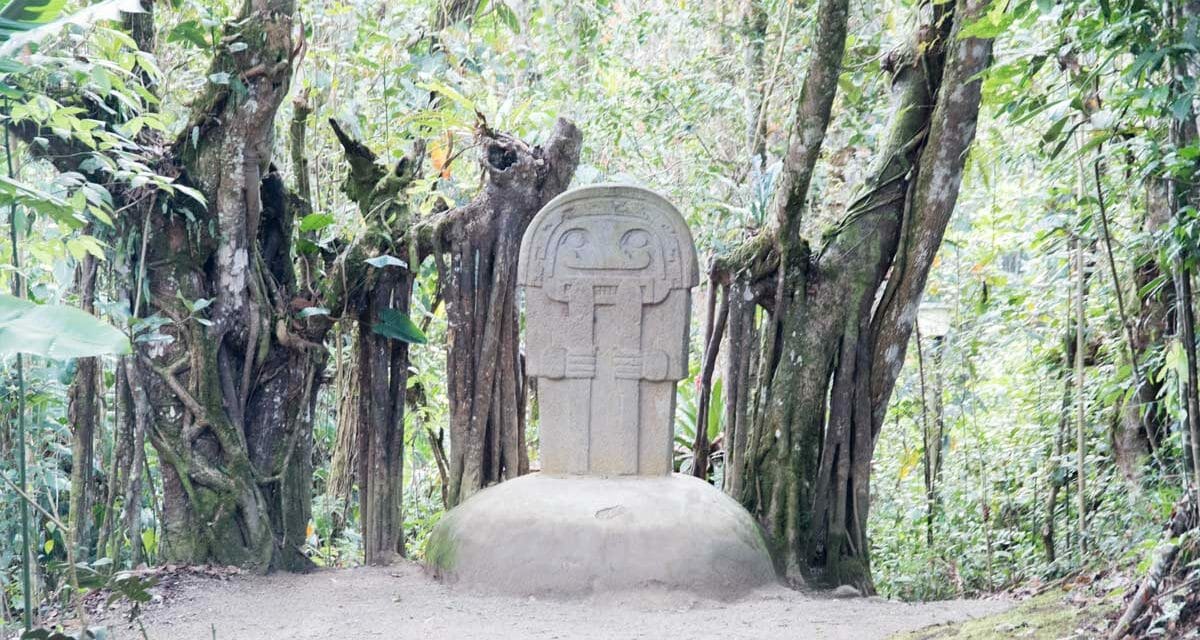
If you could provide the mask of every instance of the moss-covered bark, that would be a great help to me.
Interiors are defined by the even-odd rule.
[[[814,247],[799,232],[810,180],[828,121],[845,38],[845,7],[828,0],[818,8],[816,50],[797,103],[796,118],[777,201],[775,226],[718,264],[725,284],[756,300],[766,311],[756,372],[731,374],[724,384],[735,430],[733,464],[727,489],[754,513],[765,529],[780,571],[790,579],[830,585],[851,584],[872,591],[866,522],[869,505],[870,464],[882,420],[904,353],[928,272],[954,206],[965,156],[973,138],[979,103],[979,75],[990,61],[990,41],[956,38],[951,29],[979,12],[979,3],[962,1],[951,15],[949,5],[938,5],[912,48],[888,56],[885,66],[892,75],[892,119],[872,170],[840,220]],[[753,314],[743,309],[732,323],[730,339],[743,344],[755,333]],[[772,279],[763,276],[764,266],[774,267]]]
[[[413,152],[390,170],[377,163],[377,157],[367,146],[346,134],[335,120],[330,123],[343,147],[349,168],[342,189],[358,205],[367,227],[363,238],[331,261],[332,281],[360,283],[355,287],[325,288],[325,300],[344,310],[340,315],[356,325],[354,371],[344,373],[358,393],[341,405],[349,410],[339,415],[339,445],[347,450],[334,452],[340,468],[338,493],[348,493],[352,478],[358,482],[365,562],[384,565],[405,554],[402,520],[404,419],[408,395],[409,345],[374,330],[389,311],[408,315],[419,259],[411,249],[415,222],[405,193],[420,167],[424,150],[418,141]],[[401,261],[402,265],[387,265],[361,270],[355,266],[376,255],[390,255]]]
[[[243,42],[245,47],[220,47],[208,75],[228,74],[228,84],[210,83],[193,102],[191,122],[173,143],[145,130],[139,143],[158,154],[155,169],[200,192],[203,204],[185,195],[116,184],[110,188],[121,236],[131,238],[131,310],[137,334],[136,355],[121,365],[128,469],[122,469],[123,491],[110,494],[124,493],[125,523],[136,563],[141,561],[140,520],[143,443],[150,440],[162,464],[164,499],[160,559],[177,562],[234,564],[261,571],[273,566],[300,570],[310,565],[301,550],[311,506],[311,422],[314,395],[327,356],[321,344],[332,322],[326,316],[301,314],[297,301],[315,297],[311,270],[297,278],[291,247],[295,221],[307,212],[306,198],[289,192],[271,166],[275,115],[289,88],[294,63],[295,3],[291,0],[248,0],[221,42]],[[52,136],[46,155],[60,171],[77,171],[90,150],[69,148],[71,143]],[[154,48],[153,5],[146,3],[147,12],[125,20],[142,50]],[[26,123],[12,130],[27,142],[43,133]],[[106,517],[104,538],[111,541],[117,528],[116,517]]]
[[[319,316],[300,318],[292,304],[296,286],[289,252],[296,205],[271,167],[275,113],[288,90],[292,72],[294,3],[288,0],[257,0],[246,3],[235,38],[248,46],[238,51],[223,49],[214,60],[211,71],[228,73],[233,81],[212,85],[196,100],[191,125],[167,152],[183,183],[198,189],[207,201],[203,207],[179,197],[162,200],[156,209],[146,212],[146,250],[139,263],[147,294],[138,316],[162,318],[164,340],[140,343],[137,367],[151,410],[148,435],[163,462],[164,496],[163,558],[181,562],[217,562],[264,570],[271,565],[298,570],[308,565],[301,549],[311,504],[311,401],[326,354],[319,345],[330,323]]]
[[[560,118],[545,145],[536,148],[509,135],[491,131],[481,122],[478,132],[485,185],[471,202],[422,223],[417,230],[417,244],[422,255],[432,255],[437,266],[448,322],[448,392],[451,411],[447,501],[452,507],[486,486],[527,473],[529,466],[524,430],[526,390],[518,343],[516,272],[521,237],[538,209],[567,188],[579,159],[582,136],[574,124]]]

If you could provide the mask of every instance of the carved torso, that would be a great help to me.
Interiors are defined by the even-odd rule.
[[[526,298],[526,349],[528,374],[538,379],[542,470],[548,474],[657,475],[670,473],[675,382],[686,377],[690,290],[699,280],[694,246],[685,222],[676,209],[654,192],[629,186],[599,185],[572,190],[551,201],[535,218],[523,238],[518,279]]]

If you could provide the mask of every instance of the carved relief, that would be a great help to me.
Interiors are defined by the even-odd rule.
[[[675,383],[686,376],[690,289],[699,282],[695,251],[688,227],[676,209],[655,193],[632,186],[598,185],[569,191],[554,199],[536,216],[523,238],[518,277],[526,296],[526,349],[528,374],[539,379],[542,471],[549,473],[634,474],[654,475],[670,473]]]

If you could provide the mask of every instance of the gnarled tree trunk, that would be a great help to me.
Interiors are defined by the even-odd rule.
[[[319,345],[330,324],[326,317],[299,318],[291,305],[296,289],[290,249],[295,204],[271,166],[275,114],[288,89],[292,72],[294,3],[290,0],[251,0],[244,7],[238,39],[248,45],[240,51],[223,48],[213,61],[212,73],[227,73],[239,82],[212,86],[196,102],[192,123],[167,152],[183,183],[199,190],[207,204],[200,207],[177,195],[147,213],[148,235],[141,268],[149,294],[141,317],[158,317],[168,321],[159,330],[170,339],[140,344],[137,364],[153,412],[148,434],[163,463],[165,559],[183,562],[217,562],[265,570],[269,565],[303,569],[308,563],[301,550],[310,509],[311,396],[326,354]],[[197,302],[212,303],[200,312]]]
[[[358,484],[365,560],[369,564],[386,564],[405,554],[402,522],[404,421],[409,363],[408,343],[381,329],[391,313],[407,318],[419,259],[412,255],[413,221],[404,192],[419,170],[423,157],[423,147],[419,142],[412,155],[401,160],[390,173],[376,162],[377,157],[367,146],[349,137],[335,121],[330,122],[343,147],[350,169],[342,189],[358,205],[368,228],[364,238],[351,246],[337,259],[341,275],[356,270],[360,275],[350,281],[359,283],[336,296],[327,290],[326,299],[340,298],[343,317],[357,320],[353,382],[359,394],[341,405],[347,411],[339,417],[339,444],[352,449],[338,453],[342,486],[348,483],[345,472],[351,469]],[[390,255],[402,264],[381,264],[363,272],[363,260],[380,255]],[[348,493],[348,486],[337,489]]]
[[[891,55],[893,117],[867,181],[836,226],[816,250],[799,234],[811,179],[830,114],[845,41],[846,5],[840,0],[823,0],[819,7],[813,56],[794,111],[794,125],[776,204],[775,227],[724,260],[720,276],[750,295],[768,312],[753,392],[738,383],[752,377],[738,373],[725,380],[727,407],[750,414],[749,425],[735,419],[734,440],[745,434],[745,450],[732,454],[738,468],[728,486],[764,526],[781,571],[789,578],[833,585],[847,583],[872,591],[866,528],[871,459],[892,388],[899,373],[926,279],[955,203],[966,153],[973,139],[980,94],[978,74],[988,67],[991,42],[972,38],[958,40],[951,28],[975,17],[981,8],[978,2],[963,0],[954,8],[940,4],[912,50]],[[730,323],[740,328],[730,338],[746,342],[746,310]]]
[[[571,122],[559,119],[544,146],[531,146],[514,137],[491,131],[482,123],[478,129],[485,186],[469,204],[445,212],[419,230],[421,252],[431,254],[436,262],[448,319],[448,393],[451,410],[450,433],[449,505],[454,506],[484,487],[528,472],[529,463],[525,437],[526,390],[519,344],[516,269],[521,239],[531,219],[549,200],[566,189],[578,163],[583,136]]]

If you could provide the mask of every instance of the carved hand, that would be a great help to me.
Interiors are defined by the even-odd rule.
[[[596,374],[596,357],[593,351],[567,351],[565,355],[565,361],[564,378],[593,378]]]
[[[642,379],[642,375],[643,359],[640,351],[630,350],[618,350],[613,357],[613,362],[615,370],[615,377],[619,379]]]
[[[556,347],[548,347],[537,358],[530,358],[529,362],[528,375],[537,378],[557,379],[576,378],[594,378],[596,371],[596,359],[593,351],[569,350]]]
[[[665,352],[656,350],[643,353],[635,350],[620,350],[614,356],[615,377],[619,379],[644,379],[654,381],[661,381],[669,378],[669,357]]]

